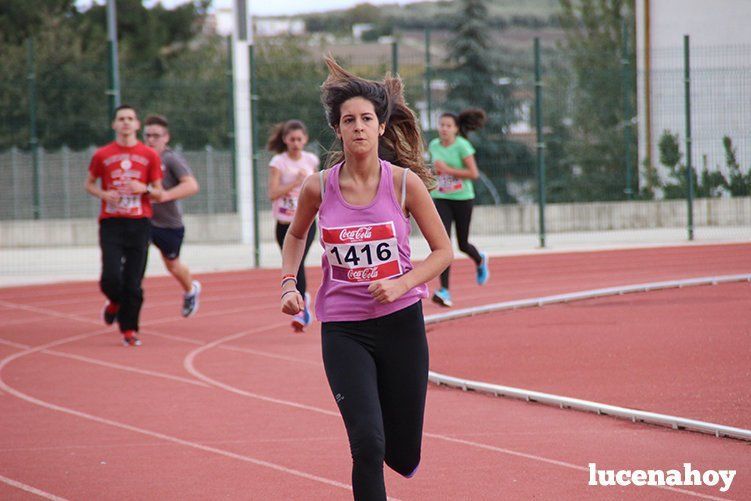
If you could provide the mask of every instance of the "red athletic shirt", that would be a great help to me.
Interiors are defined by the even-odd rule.
[[[146,184],[162,179],[162,165],[159,153],[139,141],[133,147],[126,147],[114,142],[109,143],[96,151],[91,160],[89,168],[90,174],[96,178],[101,178],[101,189],[106,190],[115,189],[121,194],[120,203],[112,204],[102,200],[101,209],[99,220],[112,217],[133,218],[150,218],[152,214],[152,208],[150,199],[147,193],[141,194],[133,194],[129,187],[129,180],[136,180]]]

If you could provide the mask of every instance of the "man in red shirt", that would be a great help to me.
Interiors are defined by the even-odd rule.
[[[149,219],[152,215],[151,197],[158,197],[162,190],[162,166],[159,154],[136,139],[140,125],[135,108],[122,104],[116,109],[112,127],[116,133],[116,140],[96,150],[91,160],[85,186],[87,192],[102,200],[99,218],[99,240],[102,256],[102,270],[100,286],[107,299],[103,313],[104,322],[109,325],[118,321],[125,345],[136,346],[141,344],[137,336],[140,310],[143,302],[142,280],[145,270],[150,234]],[[99,177],[100,187],[96,182]]]

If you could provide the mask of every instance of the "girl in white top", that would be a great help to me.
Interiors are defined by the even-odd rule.
[[[268,195],[272,202],[272,212],[276,222],[276,239],[281,249],[288,229],[294,217],[303,180],[318,170],[319,158],[303,149],[309,140],[305,124],[298,120],[289,120],[275,126],[269,138],[267,145],[268,150],[277,153],[272,158],[269,165]],[[297,289],[305,299],[305,308],[292,318],[292,327],[299,333],[311,322],[310,305],[310,297],[306,290],[306,283],[304,261],[316,233],[316,226],[313,222],[308,232],[304,254],[297,273]]]

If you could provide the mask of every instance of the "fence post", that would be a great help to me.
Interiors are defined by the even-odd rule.
[[[213,149],[210,144],[205,146],[206,158],[206,194],[207,214],[215,214],[215,201],[214,174]]]
[[[39,143],[37,135],[36,97],[36,80],[34,43],[32,38],[27,38],[27,72],[29,100],[29,127],[30,133],[29,144],[32,157],[33,173],[33,218],[38,220],[41,216],[40,171],[39,154],[38,149]]]
[[[398,41],[394,38],[391,45],[391,57],[392,67],[391,71],[392,75],[397,76],[399,68],[398,53]]]
[[[626,184],[624,192],[628,200],[632,199],[634,191],[633,189],[631,147],[633,123],[630,96],[630,81],[628,51],[628,46],[629,40],[627,23],[625,17],[622,19],[622,52],[621,56],[622,76],[623,100],[623,105],[624,121],[623,119],[625,151],[624,153]]]
[[[16,146],[12,146],[10,150],[10,158],[12,174],[13,200],[13,209],[14,219],[19,219],[19,205],[18,205],[20,193],[18,167],[18,150]]]
[[[38,206],[38,216],[35,217],[35,219],[40,219],[45,217],[45,208],[43,202],[46,198],[44,189],[44,185],[41,180],[45,179],[44,167],[45,163],[44,157],[45,153],[44,148],[37,147],[38,151],[37,160],[39,164],[38,169],[38,173],[36,177],[39,181],[38,182],[38,197],[39,201]]]
[[[538,198],[539,212],[539,235],[540,247],[544,249],[546,236],[545,227],[545,180],[544,143],[542,113],[542,92],[541,69],[540,42],[539,37],[534,37],[535,84],[535,115],[537,144],[536,143],[537,163]]]
[[[115,0],[107,0],[106,4],[107,24],[108,66],[109,87],[107,91],[109,108],[110,114],[108,118],[111,121],[114,117],[114,111],[121,103],[118,56],[117,22],[116,19],[116,7]]]
[[[690,60],[689,35],[684,35],[684,79],[685,101],[685,120],[686,142],[686,173],[688,222],[687,220],[688,240],[693,240],[694,236],[693,209],[693,178],[692,155],[691,116],[690,77]]]
[[[425,28],[425,83],[426,87],[425,91],[426,93],[427,127],[428,131],[432,130],[432,107],[431,70],[432,72],[431,63],[431,56],[430,49],[431,47],[430,28]]]
[[[67,220],[71,218],[70,184],[70,151],[66,144],[61,147],[63,173],[62,177],[63,191],[64,215]]]
[[[96,197],[92,196],[88,196],[90,203],[90,210],[92,215],[98,215],[101,208],[102,201]],[[95,153],[96,149],[94,145],[88,145],[86,152],[86,158],[91,159]]]
[[[259,102],[255,61],[255,45],[249,44],[250,98],[252,104],[251,113],[252,149],[251,153],[252,159],[253,208],[253,226],[254,266],[259,269],[261,265],[260,256],[259,213],[258,160],[258,125],[257,110]]]
[[[237,175],[236,162],[235,139],[234,128],[235,130],[234,101],[234,80],[232,58],[232,39],[229,35],[227,38],[227,59],[228,63],[226,72],[228,85],[228,130],[227,135],[231,157],[232,187],[232,207],[233,211],[237,212]]]

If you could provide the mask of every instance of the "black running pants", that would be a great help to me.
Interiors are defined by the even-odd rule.
[[[434,202],[449,237],[451,236],[451,232],[452,222],[455,223],[458,246],[461,251],[466,254],[474,261],[477,266],[481,265],[482,259],[478,251],[468,240],[474,200],[455,200],[441,199],[435,198]],[[449,285],[450,265],[440,274],[440,281],[441,287],[448,289]]]
[[[100,287],[109,301],[120,305],[117,317],[121,333],[129,330],[138,331],[140,310],[143,302],[143,293],[141,285],[145,270],[150,236],[150,224],[147,218],[106,218],[100,221],[99,236],[102,264]]]
[[[386,500],[383,463],[407,478],[414,474],[420,461],[422,432],[428,376],[428,349],[421,301],[412,305],[383,317],[361,321],[339,322],[323,322],[322,327],[322,351],[325,370],[332,393],[337,403],[347,430],[353,463],[352,480],[354,498],[359,501]]]

